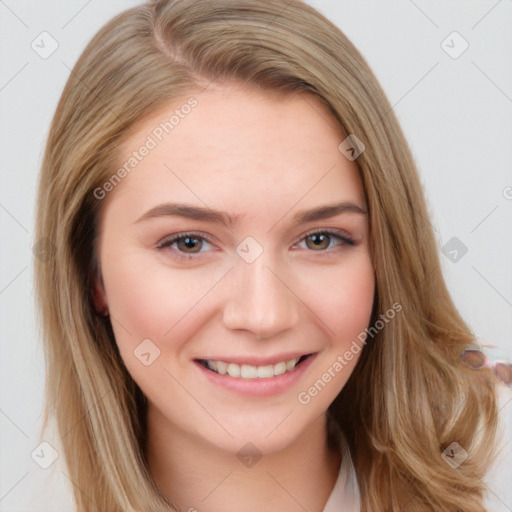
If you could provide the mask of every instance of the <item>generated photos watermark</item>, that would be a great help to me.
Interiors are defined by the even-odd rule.
[[[197,98],[191,97],[178,108],[173,111],[169,118],[163,121],[153,128],[151,132],[146,138],[144,142],[137,150],[133,151],[131,156],[118,169],[103,185],[94,189],[93,195],[98,200],[104,199],[108,193],[115,189],[115,187],[135,169],[140,162],[170,133],[177,127],[180,123],[198,104]]]
[[[352,340],[350,347],[342,354],[338,355],[336,359],[316,381],[306,390],[301,391],[297,397],[300,404],[305,405],[309,404],[313,398],[317,396],[349,363],[355,356],[359,354],[363,346],[367,344],[367,340],[368,336],[372,338],[388,324],[402,309],[402,305],[396,301],[383,315],[382,313],[372,326],[368,327],[357,336],[357,339]]]

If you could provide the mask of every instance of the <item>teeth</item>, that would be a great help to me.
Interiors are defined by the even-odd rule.
[[[257,367],[257,374],[258,378],[267,378],[272,377],[274,376],[273,367],[272,365],[269,365],[265,366],[261,366]],[[293,367],[295,366],[294,364]]]
[[[286,370],[291,371],[289,370],[293,370],[299,359],[300,358],[296,358],[286,362]]]
[[[236,364],[230,363],[227,368],[227,373],[232,377],[237,377],[241,376],[241,369],[240,365]]]
[[[240,365],[235,363],[227,363],[223,361],[206,360],[205,362],[207,367],[211,370],[222,375],[226,375],[227,374],[232,377],[240,377],[245,379],[266,378],[281,375],[294,369],[300,358],[295,358],[288,361],[283,361],[273,365],[257,366],[244,364]]]
[[[241,366],[240,376],[244,378],[249,379],[257,378],[258,376],[258,368],[250,365],[245,364]]]
[[[222,361],[216,361],[216,370],[219,374],[221,374],[225,375],[227,372],[227,370],[228,364]]]
[[[274,376],[283,374],[287,371],[287,367],[286,362],[280,362],[276,364],[273,367]]]

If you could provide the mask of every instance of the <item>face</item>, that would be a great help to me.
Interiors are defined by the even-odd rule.
[[[356,165],[343,156],[337,147],[345,139],[328,110],[310,95],[278,96],[227,85],[192,95],[196,99],[177,101],[138,125],[120,149],[119,168],[126,169],[95,195],[106,195],[100,222],[99,255],[103,286],[101,293],[107,305],[117,344],[125,365],[149,401],[149,408],[162,426],[236,453],[245,442],[253,442],[263,453],[282,448],[304,433],[327,409],[349,377],[360,354],[353,342],[368,325],[374,296],[374,273],[370,256],[365,198]],[[172,130],[165,124],[176,109]]]

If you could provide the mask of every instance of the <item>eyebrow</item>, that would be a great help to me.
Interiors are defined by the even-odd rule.
[[[208,222],[230,226],[234,226],[241,216],[240,214],[233,215],[210,208],[181,203],[163,203],[152,208],[142,215],[135,223],[137,223],[155,218],[176,216],[199,221]],[[343,213],[355,213],[367,215],[367,210],[364,206],[349,202],[341,202],[337,203],[324,205],[308,210],[304,210],[297,213],[293,216],[293,223],[298,224],[312,222],[319,220],[327,219]]]
[[[363,206],[348,202],[342,202],[333,204],[321,206],[308,210],[301,211],[293,216],[293,222],[297,224],[311,222],[330,218],[343,213],[357,213],[367,215],[367,210]]]

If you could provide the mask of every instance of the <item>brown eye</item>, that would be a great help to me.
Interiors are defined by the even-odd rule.
[[[183,233],[180,234],[168,236],[158,243],[157,248],[161,250],[170,251],[170,254],[178,258],[192,258],[196,256],[199,257],[202,253],[209,252],[212,248],[212,244],[203,237],[192,233]]]
[[[318,249],[323,250],[329,247],[330,242],[332,237],[327,234],[317,233],[314,234],[310,235],[306,238],[306,244],[309,249]]]
[[[337,246],[351,245],[350,246],[355,245],[353,239],[348,234],[343,231],[339,231],[333,232],[324,230],[324,231],[313,232],[306,235],[301,241],[301,243],[305,243],[305,247],[314,251],[315,252],[326,252],[326,249],[331,249]]]
[[[176,240],[178,250],[189,253],[195,253],[200,252],[202,240],[194,237],[186,236],[188,237],[183,237]]]

